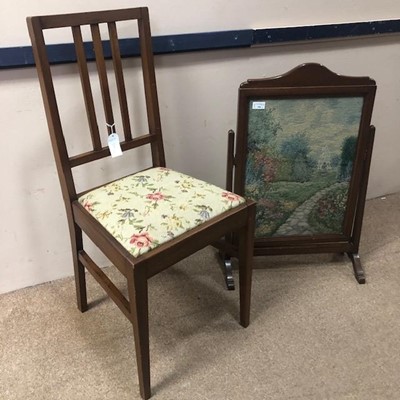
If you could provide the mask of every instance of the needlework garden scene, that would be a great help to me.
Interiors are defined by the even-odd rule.
[[[279,236],[329,234],[338,234],[342,233],[348,195],[356,151],[363,101],[363,97],[319,97],[317,98],[294,98],[259,100],[249,100],[246,171],[245,176],[245,196],[257,200],[256,238]]]

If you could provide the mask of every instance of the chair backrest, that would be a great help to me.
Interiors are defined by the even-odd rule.
[[[109,76],[107,70],[111,64],[114,71],[122,126],[114,128],[119,133],[123,131],[123,138],[121,138],[121,147],[123,151],[150,144],[153,166],[165,166],[165,162],[154,67],[148,9],[144,7],[127,9],[58,15],[28,17],[27,22],[40,83],[50,135],[62,189],[64,200],[70,202],[76,199],[77,195],[71,168],[109,156],[109,147],[102,144],[99,126],[105,130],[107,124],[108,134],[113,132],[115,107],[110,92]],[[57,102],[45,39],[44,30],[71,27],[74,46],[88,122],[88,132],[91,138],[91,150],[70,156],[67,147]],[[148,126],[148,133],[136,137],[132,136],[131,119],[127,99],[125,82],[118,35],[117,22],[130,20],[137,21],[138,42],[140,51]],[[88,66],[88,51],[94,49],[94,55],[102,99],[105,121],[100,121],[96,109]],[[83,41],[82,27],[89,25],[92,41],[88,43]],[[112,58],[112,63],[106,63],[106,51],[109,45],[110,53],[107,58]],[[134,47],[136,41],[132,40],[128,42]],[[101,36],[108,36],[109,43]],[[108,34],[102,28],[106,26]]]

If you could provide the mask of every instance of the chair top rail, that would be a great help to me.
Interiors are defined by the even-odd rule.
[[[144,14],[148,12],[147,7],[142,7],[138,8],[132,8],[91,12],[74,13],[58,15],[37,16],[29,17],[27,19],[39,21],[42,29],[46,29],[66,27],[81,25],[86,25],[104,23],[112,22],[116,21],[137,20],[142,18]]]

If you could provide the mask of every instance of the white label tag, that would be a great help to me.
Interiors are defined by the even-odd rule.
[[[117,133],[113,133],[108,136],[108,144],[111,155],[112,158],[117,157],[122,155],[123,154],[120,146],[120,141]]]
[[[265,109],[265,101],[257,101],[259,102],[254,101],[252,104],[252,110],[257,109],[262,110],[260,109]]]

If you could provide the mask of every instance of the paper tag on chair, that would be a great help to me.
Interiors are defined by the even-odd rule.
[[[123,154],[120,146],[120,142],[119,137],[117,133],[113,133],[108,136],[108,145],[111,155],[111,157],[117,157],[122,155]]]

